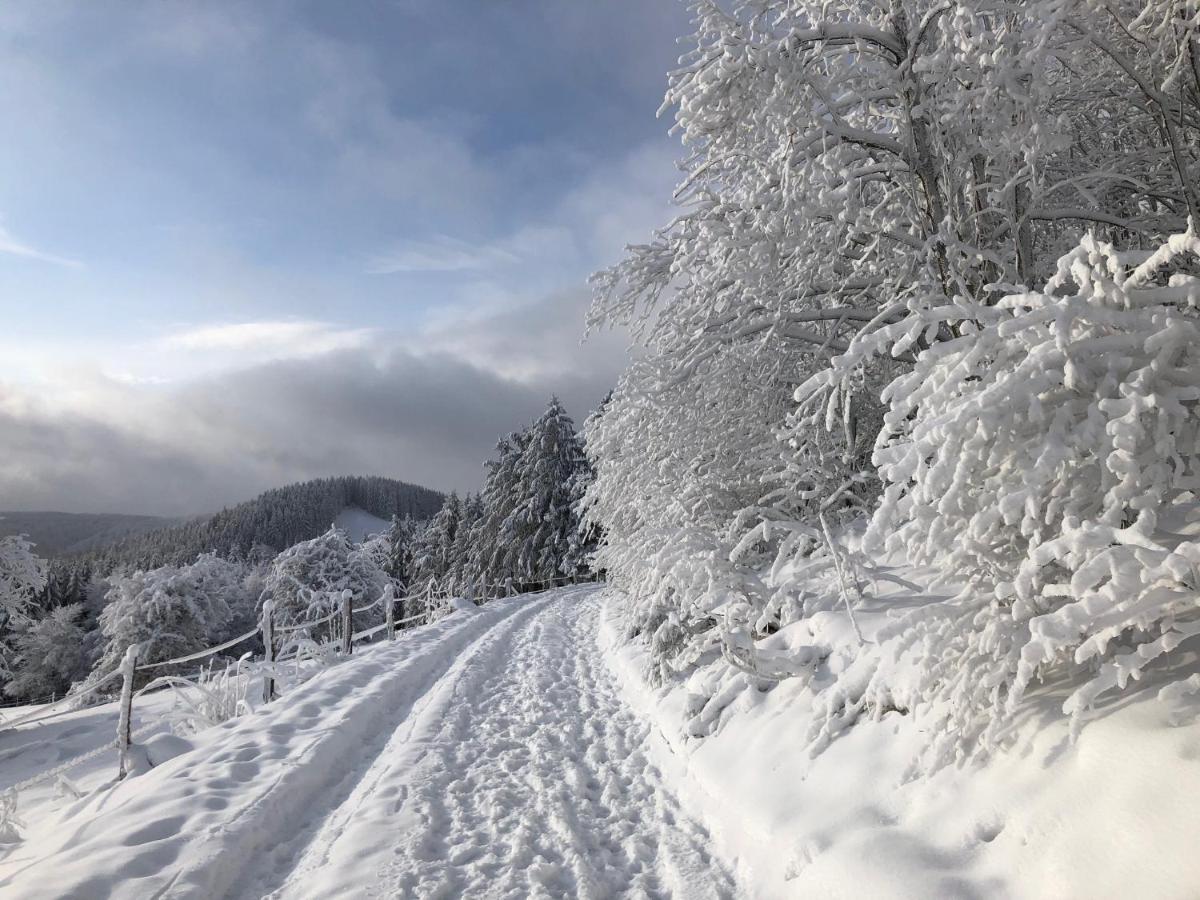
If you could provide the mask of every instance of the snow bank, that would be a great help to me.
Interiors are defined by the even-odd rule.
[[[1130,897],[1193,898],[1200,883],[1200,863],[1191,846],[1200,815],[1200,724],[1170,725],[1171,713],[1148,692],[1134,695],[1085,728],[1074,745],[1061,709],[1063,691],[1035,690],[1013,730],[1011,747],[994,754],[988,763],[944,768],[921,780],[905,780],[911,762],[928,740],[910,716],[892,711],[875,720],[860,719],[814,758],[807,751],[815,693],[798,678],[719,691],[700,682],[716,677],[720,663],[701,668],[690,681],[652,689],[643,677],[651,662],[646,650],[621,638],[626,597],[609,592],[598,638],[630,701],[658,723],[660,764],[675,768],[727,858],[737,858],[740,876],[764,897],[925,898],[935,896],[1074,898]],[[826,614],[775,635],[778,645],[817,642],[844,646],[852,639],[843,617]],[[711,697],[711,735],[688,736],[684,723],[695,723],[696,696]],[[893,570],[892,599],[899,595],[919,572]],[[869,638],[874,617],[867,611],[860,617]]]

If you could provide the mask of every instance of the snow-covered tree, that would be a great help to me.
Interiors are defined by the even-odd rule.
[[[593,557],[600,544],[602,531],[594,522],[587,519],[584,501],[588,491],[595,479],[595,470],[586,450],[585,436],[590,429],[594,429],[611,399],[611,391],[585,422],[584,427],[577,437],[581,454],[581,459],[568,481],[568,492],[575,522],[575,526],[568,538],[568,550],[560,566],[562,573],[576,580],[586,579],[593,575]]]
[[[609,580],[631,594],[629,633],[644,636],[653,646],[657,675],[682,666],[718,638],[713,614],[733,604],[738,618],[752,620],[761,604],[759,578],[750,558],[736,564],[730,557],[745,527],[741,516],[756,509],[764,491],[762,476],[776,465],[780,453],[775,427],[794,406],[772,359],[724,355],[719,364],[730,376],[714,380],[706,392],[682,383],[652,394],[639,389],[654,363],[639,360],[624,374],[603,416],[591,423],[586,433],[588,455],[595,461],[595,479],[584,498],[585,522],[605,532],[593,565],[606,571]]]
[[[9,676],[11,650],[7,642],[13,631],[22,627],[30,621],[38,598],[47,585],[47,563],[33,553],[33,546],[24,536],[8,536],[0,538],[0,683]]]
[[[512,493],[515,503],[501,527],[505,547],[513,562],[513,571],[518,581],[538,584],[560,580],[566,575],[579,525],[572,488],[577,476],[587,465],[573,422],[557,398],[553,397],[544,413],[530,427],[522,454],[516,467]]]
[[[0,629],[27,621],[39,594],[46,586],[47,564],[33,552],[33,546],[24,536],[7,536],[0,538]]]
[[[529,439],[528,431],[512,432],[497,443],[496,458],[486,462],[487,476],[481,495],[482,515],[471,528],[469,553],[466,563],[471,578],[495,591],[519,580],[513,544],[505,529],[506,523],[519,502],[518,485],[518,473]]]
[[[15,635],[13,642],[13,676],[5,686],[5,693],[12,697],[29,700],[65,693],[73,682],[87,674],[87,661],[84,650],[84,632],[80,624],[84,609],[79,603],[55,607],[43,618],[29,623]]]
[[[456,491],[446,497],[442,507],[414,542],[412,551],[413,587],[416,591],[425,591],[431,587],[435,590],[440,590],[451,573],[452,550],[462,516],[462,503]]]
[[[382,564],[382,554],[375,548],[363,548],[350,541],[345,531],[334,526],[317,538],[296,544],[279,554],[273,561],[264,581],[262,599],[273,599],[274,619],[278,627],[285,627],[322,618],[336,609],[342,591],[351,590],[356,607],[376,600],[389,580]],[[322,627],[320,634],[329,634],[337,622]]]
[[[386,572],[391,562],[392,554],[392,546],[389,527],[388,531],[367,536],[359,545],[359,552],[368,558],[382,571]]]
[[[118,668],[128,647],[136,642],[139,646],[138,664],[160,662],[202,650],[221,636],[231,614],[227,598],[241,590],[241,573],[238,567],[212,554],[203,554],[194,563],[182,567],[166,566],[147,571],[139,570],[129,575],[112,575],[105,607],[99,619],[105,642],[103,652],[92,673],[93,680]]]
[[[869,452],[879,433],[903,426],[896,387],[881,405],[882,387],[903,382],[909,392],[936,392],[927,363],[988,320],[976,311],[1056,277],[1046,295],[1071,294],[1056,262],[1086,230],[1132,254],[1149,252],[1196,215],[1200,132],[1199,20],[1195,4],[1184,0],[821,0],[749,0],[735,4],[696,0],[693,48],[670,79],[667,101],[685,148],[679,217],[598,277],[589,327],[628,326],[645,351],[622,376],[608,410],[586,435],[596,474],[584,500],[587,520],[606,535],[596,563],[633,596],[630,632],[646,636],[660,675],[780,626],[778,574],[799,556],[834,550],[827,524],[871,510],[881,486],[874,470],[892,457]],[[908,635],[944,664],[937,677],[974,691],[1015,691],[1065,650],[1029,652],[1021,675],[990,680],[944,651],[946,635],[916,628]],[[939,481],[930,481],[920,506],[938,541],[959,530]],[[797,410],[792,392],[835,361],[814,402]],[[908,487],[887,474],[883,510],[901,510]],[[991,434],[977,436],[969,451],[989,459]],[[986,382],[969,356],[956,360],[960,371]],[[955,707],[974,717],[981,706],[976,697]],[[973,633],[974,619],[964,612],[958,634]],[[1114,255],[1109,280],[1128,259]],[[956,719],[956,738],[970,729]],[[1037,394],[1012,401],[1038,404]]]
[[[386,569],[387,574],[406,591],[412,578],[412,560],[413,546],[420,529],[418,523],[410,517],[393,516],[387,535],[389,548]]]
[[[448,573],[450,577],[450,589],[473,599],[479,596],[485,587],[480,574],[473,566],[473,551],[481,537],[480,528],[485,512],[482,497],[478,494],[468,493],[463,501],[461,517],[450,549],[448,561]]]

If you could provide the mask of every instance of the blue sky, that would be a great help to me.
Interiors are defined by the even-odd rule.
[[[44,2],[0,5],[0,116],[7,124],[0,162],[0,508],[65,508],[182,513],[201,511],[283,481],[342,471],[378,471],[443,487],[472,488],[496,434],[531,417],[551,391],[562,393],[580,420],[613,381],[623,362],[623,340],[605,335],[579,348],[588,274],[667,221],[677,146],[656,114],[688,15],[676,0],[396,0],[392,2]],[[387,384],[401,395],[386,428],[372,427],[370,414],[337,420]],[[296,439],[314,429],[314,378],[339,430],[299,453]],[[448,430],[444,419],[475,415],[477,422]]]

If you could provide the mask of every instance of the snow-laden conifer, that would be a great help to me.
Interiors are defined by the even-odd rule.
[[[515,469],[512,493],[515,503],[501,527],[501,533],[512,562],[512,570],[518,582],[542,584],[563,578],[579,526],[572,491],[573,480],[587,464],[572,420],[555,396],[543,414],[530,426],[523,451]]]
[[[452,493],[445,500],[441,508],[413,542],[412,557],[413,587],[418,592],[446,589],[452,577],[451,565],[454,543],[462,516],[462,503],[456,491]]]

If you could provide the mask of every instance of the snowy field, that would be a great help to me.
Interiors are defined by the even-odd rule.
[[[391,523],[356,506],[347,506],[334,520],[333,525],[344,530],[351,541],[359,544],[371,535],[386,534],[389,530]]]
[[[755,897],[1188,897],[1200,880],[1191,844],[1200,816],[1200,725],[1170,725],[1165,706],[1138,694],[1087,727],[1072,745],[1052,694],[1038,699],[1010,751],[981,766],[945,770],[924,781],[905,781],[905,769],[921,741],[904,715],[856,725],[813,759],[805,751],[811,690],[787,679],[770,690],[731,690],[694,709],[705,668],[687,685],[652,690],[643,678],[644,652],[619,639],[625,597],[590,586],[525,595],[463,610],[330,667],[266,708],[180,742],[164,735],[165,695],[142,705],[138,727],[149,727],[152,769],[113,786],[114,753],[106,752],[70,774],[71,786],[45,784],[21,793],[24,838],[0,859],[0,895],[18,897]],[[7,784],[112,740],[116,713],[106,705],[0,735],[0,783]],[[837,614],[822,614],[777,633],[777,646],[846,642],[850,631]],[[898,603],[922,573],[890,569],[879,599]],[[864,607],[859,620],[868,637],[881,616]]]

